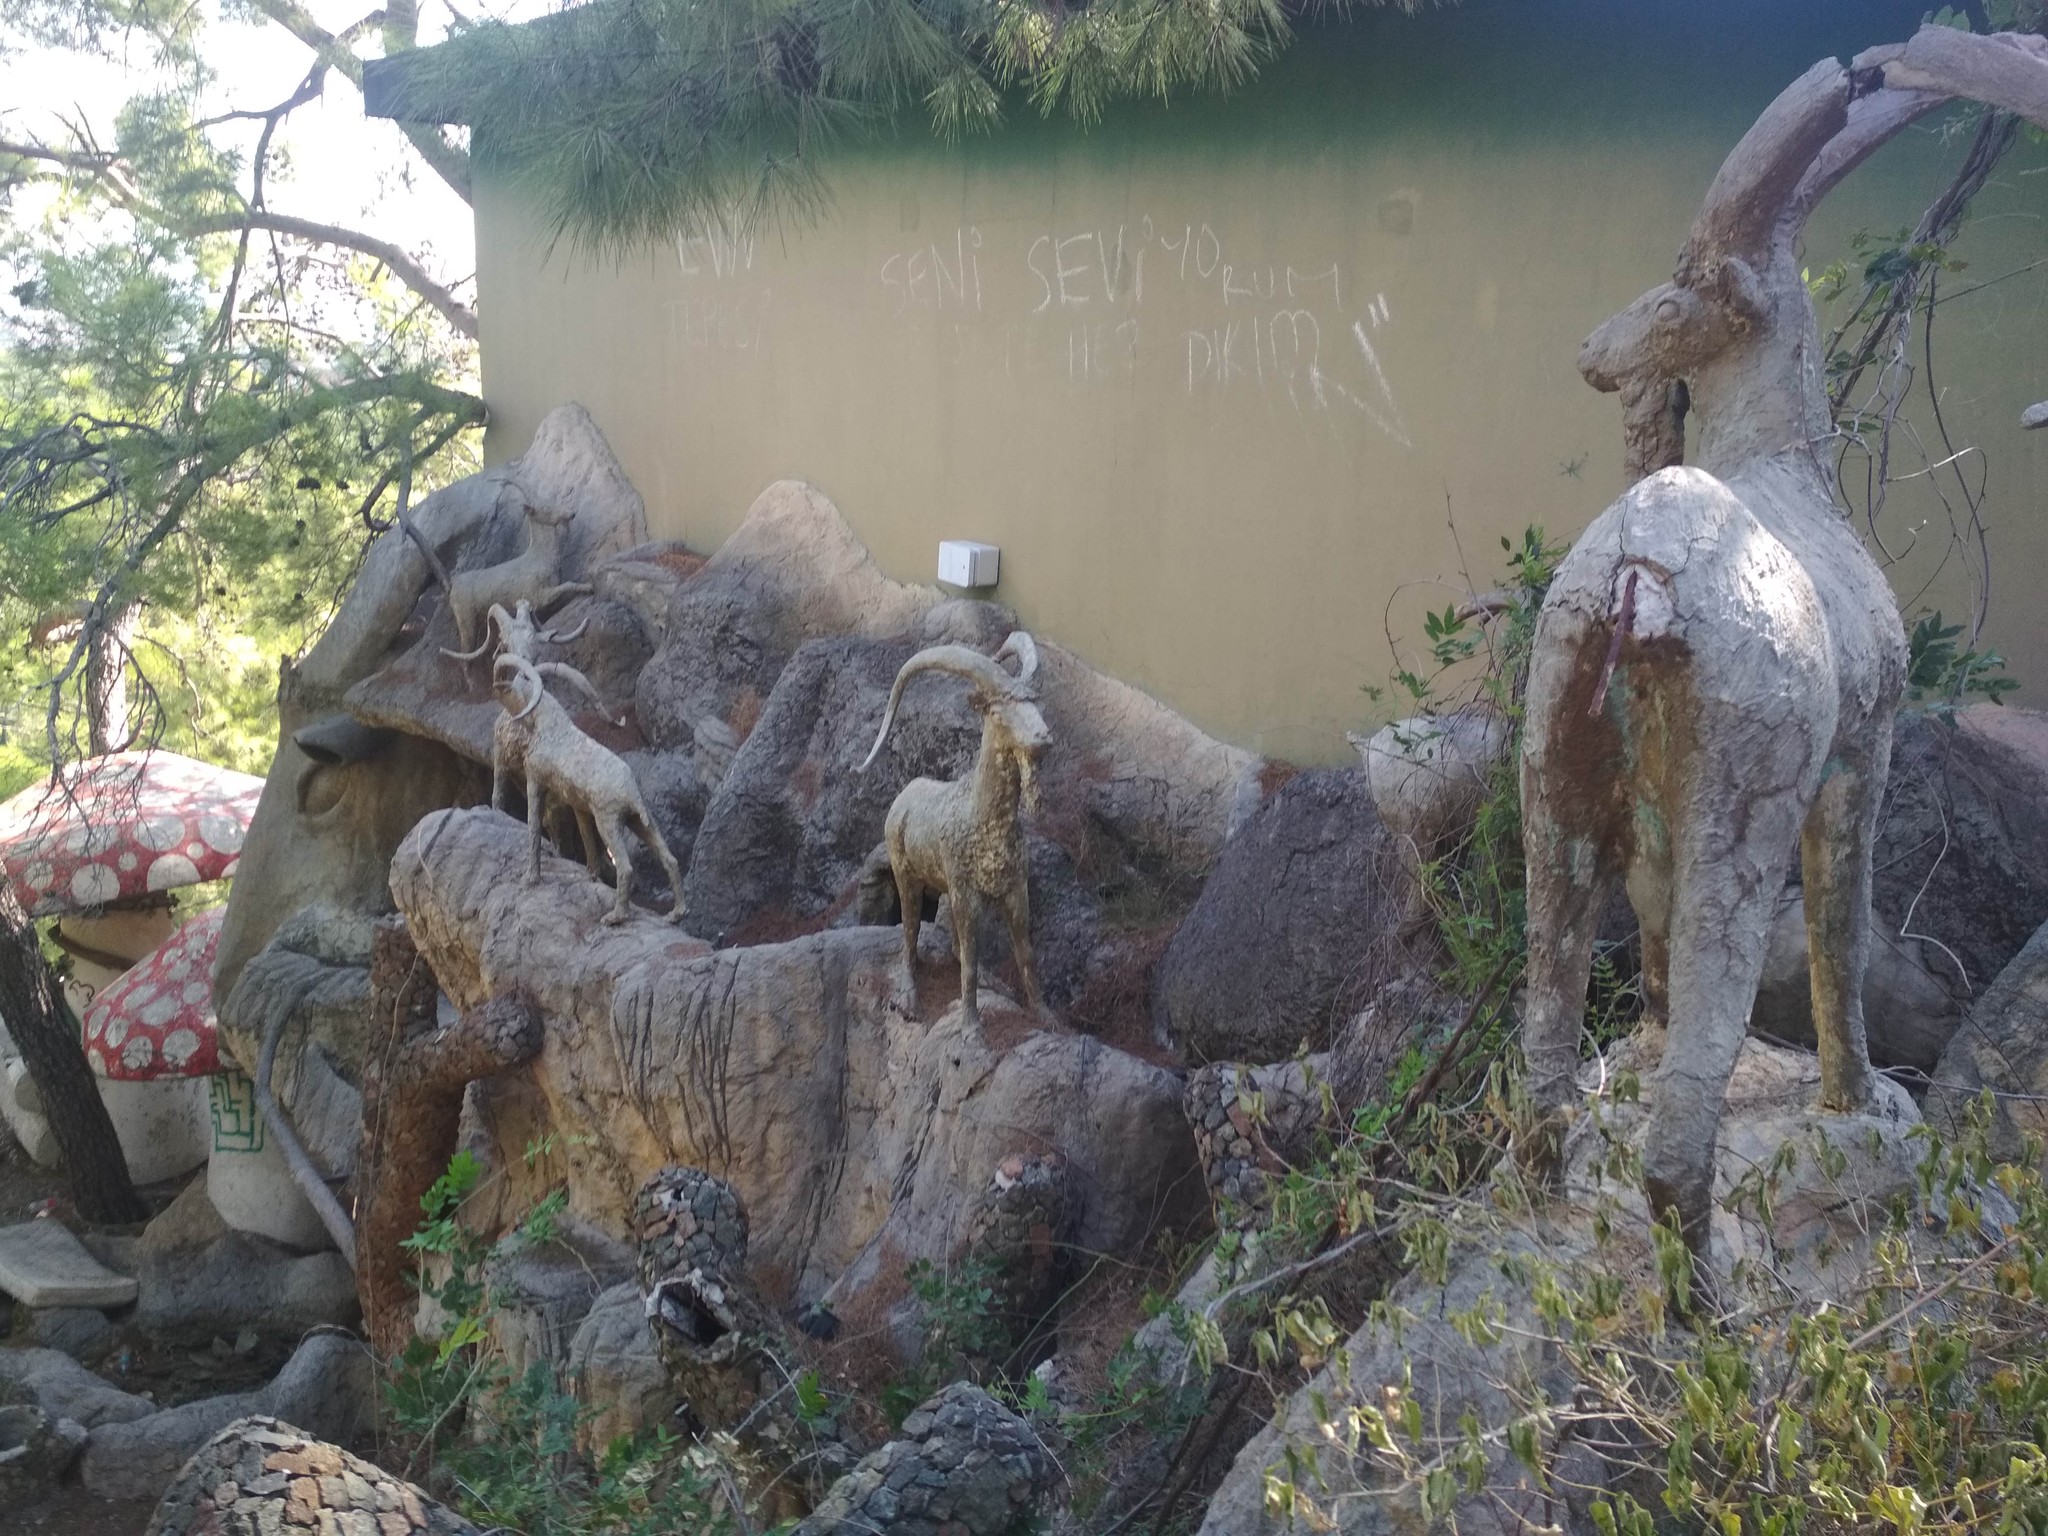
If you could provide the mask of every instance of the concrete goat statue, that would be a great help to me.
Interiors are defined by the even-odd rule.
[[[963,1018],[978,1027],[978,948],[980,921],[985,905],[992,904],[1003,914],[1030,1010],[1040,1012],[1041,998],[1030,943],[1027,849],[1018,818],[1020,804],[1035,803],[1034,766],[1051,739],[1034,697],[1039,652],[1029,633],[1010,633],[993,658],[961,645],[939,645],[917,653],[902,666],[894,682],[880,731],[862,769],[871,765],[887,740],[908,683],[923,672],[941,671],[965,678],[971,686],[970,700],[984,722],[979,753],[970,777],[956,782],[916,778],[899,792],[885,818],[885,842],[901,905],[906,981],[914,996],[916,950],[925,892],[950,896],[953,937],[960,964]],[[1014,676],[1000,664],[1011,657],[1019,664]]]
[[[527,545],[520,555],[490,567],[453,573],[445,582],[461,648],[467,652],[475,643],[477,629],[493,607],[514,608],[523,601],[541,613],[568,596],[589,594],[593,589],[588,583],[559,581],[562,530],[573,520],[573,512],[550,511],[530,503],[526,503]]]
[[[494,662],[493,683],[503,709],[493,731],[493,807],[503,810],[506,782],[515,771],[524,774],[529,832],[529,884],[538,881],[545,798],[551,795],[573,809],[593,875],[600,835],[615,868],[615,904],[603,919],[608,925],[623,922],[628,908],[633,869],[625,830],[631,822],[659,858],[675,895],[668,921],[680,922],[684,905],[681,870],[642,799],[631,769],[623,760],[578,728],[560,703],[549,695],[533,662],[507,653]]]
[[[1796,249],[1803,225],[1820,198],[1888,138],[1955,95],[2048,112],[2048,57],[2040,40],[1926,29],[1903,46],[1813,67],[1774,101],[1722,165],[1680,255],[1675,276],[1599,327],[1582,347],[1580,371],[1597,388],[1622,395],[1629,490],[1588,528],[1559,569],[1539,617],[1528,689],[1522,772],[1530,964],[1524,1032],[1532,1095],[1546,1118],[1534,1161],[1555,1167],[1561,1118],[1572,1101],[1595,925],[1614,882],[1623,881],[1641,924],[1646,995],[1669,1026],[1643,1168],[1653,1209],[1676,1216],[1696,1254],[1705,1254],[1722,1101],[1760,978],[1769,926],[1796,849],[1801,857],[1824,1106],[1863,1108],[1874,1093],[1862,1011],[1874,835],[1906,660],[1902,624],[1888,583],[1837,505],[1821,345]],[[1696,466],[1683,468],[1686,414],[1698,419]]]

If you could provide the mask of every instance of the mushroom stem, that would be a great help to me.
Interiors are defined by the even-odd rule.
[[[271,1081],[275,1059],[288,1011],[275,1011],[261,1044],[254,1084],[257,1106],[270,1132],[275,1136],[290,1172],[352,1271],[356,1266],[356,1244],[353,1224],[307,1154],[291,1120],[272,1094]]]

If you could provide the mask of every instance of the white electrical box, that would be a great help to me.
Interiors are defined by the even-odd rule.
[[[994,587],[999,579],[999,547],[978,541],[941,541],[938,558],[937,579],[949,585],[967,588]]]

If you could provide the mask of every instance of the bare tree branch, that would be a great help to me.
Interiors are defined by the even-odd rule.
[[[439,312],[461,335],[474,340],[478,334],[477,314],[447,286],[434,279],[418,261],[395,244],[344,226],[254,208],[208,216],[182,216],[151,201],[140,189],[126,166],[116,157],[105,152],[48,146],[34,141],[0,140],[0,155],[53,165],[95,179],[128,211],[186,237],[263,230],[345,249],[368,256],[388,267],[397,278]]]
[[[254,6],[314,51],[317,57],[362,89],[362,61],[342,39],[321,26],[310,12],[294,0],[252,0]],[[437,126],[403,122],[398,126],[421,156],[467,204],[472,198],[468,153],[448,140]],[[412,11],[412,25],[392,21],[394,7],[384,15],[382,28],[387,53],[411,47],[416,33],[416,3],[403,8]],[[347,29],[350,37],[369,22],[369,17]]]

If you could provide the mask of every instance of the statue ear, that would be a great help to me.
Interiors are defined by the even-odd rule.
[[[1724,256],[1716,265],[1704,287],[1725,312],[1736,329],[1745,333],[1764,323],[1768,319],[1770,304],[1764,282],[1750,264],[1739,256]]]

